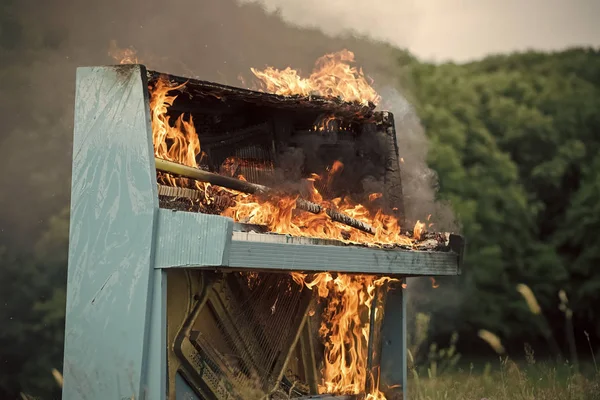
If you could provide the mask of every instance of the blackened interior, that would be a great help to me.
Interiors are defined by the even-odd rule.
[[[341,161],[345,166],[326,187],[317,181],[315,185],[325,198],[348,196],[354,201],[365,204],[370,193],[385,193],[386,158],[389,153],[390,142],[386,134],[386,127],[382,113],[373,112],[373,107],[330,99],[279,96],[229,87],[207,82],[189,80],[168,76],[173,83],[186,83],[169,109],[170,121],[174,121],[183,113],[186,121],[191,116],[198,135],[203,156],[199,155],[197,160],[202,168],[219,173],[228,173],[226,160],[231,156],[244,160],[244,164],[235,168],[249,181],[282,188],[300,193],[307,188],[301,184],[303,178],[309,178],[313,173],[324,176],[335,161]],[[374,207],[392,209],[394,205],[381,200],[367,203]],[[160,75],[150,72],[149,86],[154,84]]]

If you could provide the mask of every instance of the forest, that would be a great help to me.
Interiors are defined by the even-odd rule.
[[[357,45],[357,54],[385,54],[385,65],[374,68],[403,93],[414,106],[428,140],[427,164],[437,175],[437,197],[451,205],[468,245],[462,277],[440,279],[437,290],[420,283],[423,293],[410,310],[430,316],[426,342],[446,343],[457,333],[457,347],[464,359],[495,358],[492,348],[477,336],[481,329],[495,333],[513,358],[525,357],[523,343],[529,343],[541,357],[569,359],[578,354],[586,358],[600,350],[600,275],[595,271],[600,263],[600,74],[600,50],[588,48],[574,48],[552,53],[531,51],[489,57],[465,64],[425,62],[402,50],[353,38],[344,45]],[[51,399],[60,392],[50,370],[62,368],[69,214],[69,201],[74,65],[111,62],[104,49],[72,54],[74,60],[64,61],[62,44],[65,40],[60,29],[34,34],[0,19],[0,59],[19,58],[0,67],[0,108],[5,125],[0,141],[6,166],[2,175],[0,234],[0,398],[16,398],[21,391]],[[542,312],[533,315],[518,287],[526,284],[535,295]],[[8,1],[0,17],[10,15],[12,2]],[[33,50],[19,50],[15,43],[24,44]],[[329,48],[342,44],[327,38]]]
[[[597,345],[600,338],[600,274],[595,272],[599,261],[600,199],[600,52],[589,49],[572,49],[564,52],[549,54],[532,52],[492,57],[464,65],[423,63],[398,52],[398,62],[410,66],[398,76],[399,82],[410,78],[412,96],[430,142],[428,163],[438,176],[440,197],[450,202],[468,239],[468,251],[461,279],[445,278],[436,292],[428,291],[429,303],[415,306],[431,312],[430,335],[443,340],[456,331],[460,337],[459,346],[466,355],[476,355],[485,344],[475,336],[480,328],[497,334],[517,356],[522,350],[522,342],[538,343],[541,352],[549,349],[567,353],[564,324],[558,293],[562,289],[567,295],[579,352],[586,353],[586,331]],[[34,393],[47,390],[53,383],[49,370],[61,367],[68,236],[68,210],[67,206],[51,218],[29,252],[17,252],[6,246],[0,250],[3,306],[0,310],[3,328],[0,337],[1,378],[0,387],[7,394],[14,394],[26,388]],[[540,304],[547,326],[532,318],[526,303],[515,287],[521,283],[529,286]],[[557,344],[557,348],[548,347],[546,340],[547,328]]]

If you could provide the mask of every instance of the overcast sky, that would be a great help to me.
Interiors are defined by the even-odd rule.
[[[290,0],[238,0],[244,2],[262,3],[269,12],[278,11],[283,19],[295,25],[317,27],[331,36],[350,30],[406,48],[421,58],[433,61],[468,61],[488,54],[530,49],[557,50],[576,45],[600,46],[600,0]]]

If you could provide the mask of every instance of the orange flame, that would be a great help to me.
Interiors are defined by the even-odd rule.
[[[120,64],[139,64],[139,60],[137,56],[137,52],[133,47],[125,48],[119,48],[115,40],[111,40],[108,55],[112,57],[114,60]]]
[[[199,167],[196,158],[201,151],[199,139],[195,129],[191,115],[186,122],[183,114],[176,120],[173,126],[170,125],[170,119],[167,113],[168,108],[172,105],[177,96],[172,95],[168,95],[170,91],[181,89],[184,85],[171,86],[167,80],[159,79],[152,89],[152,93],[150,104],[154,150],[155,156],[167,160],[175,162],[192,167]],[[174,178],[168,174],[162,174],[161,179],[163,183],[173,186],[187,186],[189,183],[187,179],[178,178]],[[199,182],[194,182],[197,189],[206,189],[206,185]],[[169,147],[167,144],[167,139],[171,143]]]
[[[312,290],[316,288],[319,298],[327,300],[319,332],[325,344],[325,352],[324,367],[322,371],[322,382],[319,386],[319,393],[338,394],[358,394],[364,392],[368,377],[373,375],[367,366],[369,333],[370,325],[369,319],[375,294],[375,289],[388,282],[398,280],[387,277],[378,278],[367,275],[356,275],[338,274],[335,278],[328,272],[316,274],[308,280],[306,274],[293,272],[292,276],[295,282]],[[385,400],[385,396],[376,388],[365,398],[375,400]]]
[[[369,195],[369,201],[372,202],[382,197],[384,195],[381,193],[372,193],[370,194]]]
[[[413,237],[418,240],[422,239],[421,238],[422,233],[425,231],[426,225],[423,223],[419,221],[417,221],[414,227],[413,232]]]
[[[283,95],[299,95],[303,96],[318,95],[331,98],[339,98],[348,102],[357,102],[365,105],[378,104],[381,98],[367,81],[362,70],[350,65],[355,62],[354,53],[345,49],[336,53],[327,54],[316,61],[312,74],[307,78],[302,78],[297,71],[289,67],[281,71],[272,67],[268,67],[262,71],[251,68],[252,73],[261,81],[261,89],[267,92]]]
[[[367,347],[369,335],[369,317],[376,288],[394,279],[386,277],[377,279],[371,275],[355,276],[340,274],[334,276],[329,273],[314,274],[308,281],[306,274],[292,273],[294,281],[316,291],[321,299],[328,300],[319,333],[325,342],[325,364],[319,389],[321,393],[356,394],[363,392],[368,378],[374,373],[367,366]],[[385,214],[380,210],[373,213],[361,204],[356,204],[347,198],[324,199],[314,184],[330,185],[345,166],[337,160],[328,170],[326,176],[313,175],[306,180],[312,200],[317,201],[325,207],[335,209],[372,226],[375,232],[372,236],[333,221],[324,213],[312,214],[296,209],[296,196],[283,196],[266,200],[250,195],[212,186],[205,183],[194,182],[196,189],[203,191],[207,202],[213,201],[211,196],[219,192],[227,192],[235,197],[234,205],[226,209],[223,214],[236,220],[268,226],[271,232],[320,238],[333,238],[349,242],[380,246],[385,244],[396,245],[411,245],[413,240],[401,234],[399,222],[395,217]],[[152,85],[150,106],[155,156],[189,166],[199,168],[198,157],[202,156],[200,143],[191,117],[179,116],[172,125],[167,112],[177,96],[169,93],[180,88],[184,85],[171,85],[166,79],[159,79]],[[162,183],[174,186],[189,186],[191,182],[162,173],[158,178]],[[385,400],[385,396],[376,387],[365,399]],[[416,222],[414,238],[419,237],[424,229],[424,224]],[[381,193],[375,193],[370,199],[381,197]],[[239,174],[238,179],[245,179]]]
[[[366,275],[352,275],[323,273],[312,275],[308,280],[306,274],[292,272],[292,276],[297,283],[317,292],[318,296],[328,301],[319,332],[325,343],[325,364],[319,389],[320,393],[357,394],[364,391],[368,377],[373,376],[367,365],[367,346],[369,338],[369,318],[376,288],[395,279],[387,277],[379,278]],[[268,226],[271,232],[319,238],[332,238],[348,242],[379,246],[387,244],[394,245],[411,245],[413,240],[402,234],[397,219],[380,211],[372,212],[362,205],[353,203],[348,197],[325,200],[315,185],[318,180],[321,185],[330,185],[343,168],[343,163],[335,161],[324,177],[315,174],[306,180],[312,200],[318,201],[325,207],[334,209],[371,225],[376,233],[372,236],[333,221],[325,213],[311,214],[296,209],[296,196],[282,196],[266,200],[250,195],[212,186],[205,183],[194,182],[196,189],[203,191],[207,202],[213,201],[212,195],[223,191],[235,196],[234,204],[222,213],[236,220]],[[326,96],[340,96],[349,101],[378,102],[378,96],[366,82],[361,70],[356,78],[357,70],[340,61],[353,61],[353,54],[346,51],[324,57],[317,63],[317,67],[309,79],[298,78],[296,86],[286,84],[288,76],[297,76],[295,72],[270,70],[280,73],[271,76],[266,72],[255,72],[270,89],[285,94],[318,92]],[[192,167],[199,168],[198,157],[202,155],[199,139],[191,116],[186,119],[182,114],[172,125],[167,112],[177,97],[169,92],[180,89],[185,85],[171,85],[166,79],[158,79],[150,89],[151,95],[150,107],[155,156]],[[161,173],[159,179],[162,183],[174,186],[189,186],[192,182]],[[372,400],[385,400],[385,396],[375,388],[366,398]],[[417,221],[414,230],[414,238],[420,238],[426,225]],[[369,197],[371,201],[382,196],[379,192]]]
[[[226,209],[222,214],[238,221],[267,226],[271,232],[297,236],[327,239],[333,238],[348,243],[362,244],[374,246],[391,245],[400,245],[411,246],[414,240],[402,234],[400,224],[396,217],[384,213],[380,210],[371,213],[363,204],[356,204],[348,198],[336,198],[326,201],[314,185],[317,180],[328,186],[343,168],[343,163],[336,161],[329,170],[324,181],[321,176],[314,174],[306,180],[309,187],[311,200],[321,203],[324,207],[339,211],[372,226],[374,236],[331,220],[325,213],[313,214],[296,209],[296,196],[287,196],[265,200],[256,196],[216,187],[206,183],[194,182],[195,188],[205,191],[205,198],[208,204],[213,203],[210,194],[226,193],[235,198],[234,205]],[[155,156],[189,166],[199,168],[197,158],[201,153],[201,147],[191,116],[186,120],[182,114],[171,127],[167,111],[178,96],[169,94],[170,91],[181,89],[184,84],[173,86],[165,79],[158,79],[151,89],[151,99],[150,103]],[[160,182],[171,186],[190,186],[188,179],[175,178],[167,174],[161,174],[159,178]],[[424,224],[417,222],[414,232],[414,238],[419,239],[424,229]]]
[[[413,240],[401,233],[398,220],[393,216],[385,214],[380,210],[373,214],[364,206],[360,204],[355,204],[347,198],[336,198],[330,201],[319,201],[323,206],[335,209],[372,226],[376,234],[372,235],[354,229],[348,230],[348,227],[332,220],[325,214],[312,214],[305,212],[299,212],[296,208],[296,197],[286,197],[277,199],[263,200],[255,196],[244,194],[239,194],[235,205],[226,210],[223,214],[232,218],[237,221],[243,220],[253,224],[268,226],[270,231],[276,233],[325,239],[335,239],[350,243],[370,245],[380,247],[384,245],[404,245],[409,246],[413,244]],[[312,186],[312,200],[317,202],[321,195],[317,189]]]
[[[337,119],[336,117],[332,115],[328,115],[320,119],[320,121],[313,128],[314,131],[317,131],[321,132],[325,131],[334,130],[336,125]],[[343,126],[341,129],[344,130]]]

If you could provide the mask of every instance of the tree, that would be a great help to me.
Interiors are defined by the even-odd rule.
[[[66,265],[68,235],[68,208],[49,220],[48,228],[36,246],[36,253],[33,258],[28,254],[15,254],[4,248],[0,248],[0,269],[3,273],[3,286],[0,292],[0,320],[5,322],[0,332],[0,398],[18,398],[20,391],[33,395],[47,397],[58,397],[60,391],[51,374],[53,367],[62,371],[62,361],[64,330]]]
[[[457,325],[442,316],[449,314],[441,304],[432,321],[435,329],[445,332],[444,326],[469,331],[485,327],[517,342],[532,332],[527,311],[513,287],[523,281],[531,286],[549,317],[559,317],[557,292],[563,288],[573,294],[579,327],[585,327],[596,314],[588,309],[589,304],[597,304],[600,278],[592,272],[599,253],[594,229],[598,220],[598,208],[591,200],[597,193],[598,169],[597,165],[600,98],[600,53],[586,49],[575,49],[555,54],[529,53],[490,57],[482,61],[463,65],[446,64],[438,66],[416,63],[412,65],[415,97],[420,104],[420,114],[431,141],[430,162],[440,177],[440,196],[451,201],[463,225],[469,244],[465,278],[460,293],[464,294]],[[562,322],[553,327],[558,330]]]

